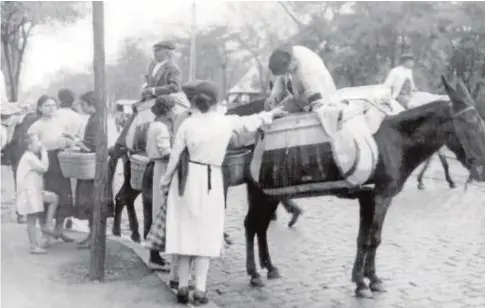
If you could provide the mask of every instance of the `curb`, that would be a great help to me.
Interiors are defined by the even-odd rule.
[[[127,237],[119,237],[111,235],[106,235],[106,239],[115,241],[119,243],[132,250],[145,264],[148,269],[148,250],[141,245],[132,241]],[[177,292],[169,287],[168,278],[169,275],[170,274],[156,271],[153,271],[162,282],[164,286],[170,290],[174,295],[176,295]],[[207,304],[201,306],[205,308],[221,308],[215,304],[211,299]],[[192,307],[198,307],[190,303],[185,306]]]

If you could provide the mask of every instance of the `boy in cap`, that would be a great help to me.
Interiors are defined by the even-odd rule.
[[[384,85],[391,89],[392,98],[399,102],[404,108],[408,109],[412,94],[416,89],[414,82],[412,69],[414,68],[415,58],[410,54],[405,54],[400,57],[400,65],[392,69],[389,73]]]

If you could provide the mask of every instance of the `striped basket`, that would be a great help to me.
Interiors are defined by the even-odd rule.
[[[63,151],[58,153],[58,157],[62,173],[64,177],[68,178],[72,178],[84,180],[91,180],[95,179],[96,159],[96,153],[83,153],[71,151]]]
[[[143,155],[134,154],[132,155],[131,155],[129,159],[130,159],[131,172],[130,184],[133,189],[141,191],[142,189],[143,176],[146,169],[147,165],[150,161],[148,157]]]

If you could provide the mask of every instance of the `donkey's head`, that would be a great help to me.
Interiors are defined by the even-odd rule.
[[[466,166],[470,170],[472,180],[485,181],[485,124],[475,107],[475,103],[463,81],[460,79],[457,84],[456,89],[449,84],[446,79],[442,75],[442,81],[446,91],[451,101],[451,126],[446,143],[447,147],[453,151],[460,162]]]

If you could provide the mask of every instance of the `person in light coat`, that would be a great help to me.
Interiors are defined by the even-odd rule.
[[[291,95],[298,101],[307,103],[299,107],[304,111],[308,111],[315,112],[318,116],[324,129],[331,138],[334,138],[338,130],[338,119],[341,112],[341,108],[340,101],[336,95],[337,89],[331,74],[318,54],[303,46],[283,46],[275,50],[270,56],[268,65],[271,72],[276,78],[272,91],[268,100],[269,107],[280,103],[282,95],[286,92],[286,88],[278,85],[285,84],[279,81],[285,78],[289,79],[292,91]]]
[[[223,240],[225,201],[223,187],[223,177],[221,167],[231,137],[234,132],[254,132],[265,124],[270,124],[273,118],[287,113],[278,108],[271,111],[245,117],[233,116],[225,116],[217,111],[218,90],[214,83],[207,81],[201,81],[196,84],[191,101],[194,107],[192,115],[182,122],[176,133],[172,150],[165,174],[160,181],[160,188],[168,190],[167,203],[166,253],[179,255],[179,287],[177,297],[179,302],[188,303],[189,295],[190,260],[194,258],[196,276],[194,300],[196,304],[207,303],[206,282],[211,258],[216,258],[220,256],[223,246]]]
[[[396,100],[406,109],[410,108],[409,104],[411,100],[412,94],[416,91],[416,87],[414,81],[412,69],[414,68],[415,60],[413,56],[409,54],[405,54],[400,57],[400,65],[392,69],[389,73],[384,84],[386,87],[390,88],[392,98]]]

